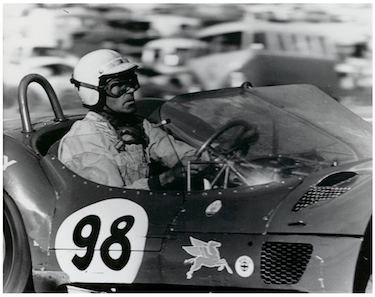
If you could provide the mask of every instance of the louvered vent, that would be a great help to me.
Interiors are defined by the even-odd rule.
[[[322,180],[316,185],[310,187],[309,189],[302,197],[293,207],[292,211],[297,211],[301,209],[305,208],[316,203],[336,198],[345,193],[351,189],[349,186],[357,174],[353,172],[339,172],[330,175],[326,177]]]
[[[292,209],[293,211],[297,211],[303,208],[305,208],[313,204],[330,199],[336,198],[340,196],[342,194],[350,190],[350,188],[330,187],[324,187],[312,186],[303,196]]]
[[[264,282],[268,284],[285,284],[289,285],[298,283],[304,272],[311,257],[313,247],[311,244],[295,243],[273,242],[268,242],[263,244],[261,256],[261,276]]]

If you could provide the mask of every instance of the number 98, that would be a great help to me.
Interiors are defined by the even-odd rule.
[[[134,217],[129,215],[123,216],[114,221],[111,227],[111,236],[106,239],[101,246],[100,251],[101,257],[106,266],[114,270],[121,270],[127,263],[129,261],[131,246],[129,239],[125,235],[127,234],[134,224]],[[73,242],[79,247],[87,247],[86,254],[82,257],[75,255],[72,260],[73,264],[80,270],[84,270],[88,268],[93,258],[100,230],[101,224],[100,218],[95,215],[89,215],[82,219],[75,228],[73,234]],[[120,244],[121,248],[121,254],[119,258],[113,259],[110,254],[110,247],[116,243]],[[83,236],[82,231],[87,226],[91,226],[91,233],[86,237]],[[124,227],[122,223],[127,223]]]

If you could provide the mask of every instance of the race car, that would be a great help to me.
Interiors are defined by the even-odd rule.
[[[4,292],[111,292],[157,290],[218,292],[363,292],[372,288],[372,150],[371,146],[372,126],[316,87],[306,84],[256,87],[247,82],[238,87],[183,94],[168,100],[146,98],[137,100],[138,114],[161,127],[176,138],[185,141],[196,148],[196,154],[209,156],[198,182],[193,178],[188,164],[186,178],[180,189],[142,190],[112,187],[92,182],[76,174],[59,161],[57,151],[59,140],[82,115],[65,115],[50,84],[41,75],[29,74],[21,82],[19,88],[19,103],[21,122],[6,122],[4,126],[3,149],[4,242],[3,273]],[[46,90],[54,113],[48,118],[31,118],[27,98],[27,89],[30,83],[38,83]]]

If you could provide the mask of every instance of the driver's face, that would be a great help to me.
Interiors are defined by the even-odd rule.
[[[119,113],[124,113],[131,114],[136,112],[136,107],[135,103],[134,92],[136,91],[135,87],[128,92],[117,98],[107,96],[106,101],[106,105],[112,110]]]

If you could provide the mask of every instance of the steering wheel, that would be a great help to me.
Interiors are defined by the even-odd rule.
[[[220,169],[213,174],[213,179],[209,186],[211,189],[214,185],[218,185],[219,178],[224,175],[223,188],[227,188],[229,181],[229,173],[232,172],[241,180],[243,184],[250,185],[246,178],[236,167],[235,163],[232,158],[228,158],[231,153],[236,152],[241,152],[241,157],[243,157],[244,152],[247,152],[249,147],[249,143],[254,137],[258,135],[257,130],[257,126],[240,119],[231,121],[218,129],[216,132],[205,141],[196,153],[197,158],[200,158],[204,151],[210,149],[210,155],[212,153],[221,159],[208,162],[219,165]],[[210,145],[221,135],[230,129],[237,126],[243,127],[243,131],[240,133],[236,133],[235,137],[228,150],[220,150],[220,148],[214,148]],[[189,186],[190,175],[188,169],[188,184]],[[188,185],[188,191],[190,188]]]
[[[233,140],[236,142],[240,140],[243,135],[247,134],[246,138],[249,139],[255,136],[257,132],[257,126],[244,120],[238,119],[239,120],[235,120],[231,121],[218,129],[214,134],[205,141],[196,153],[196,156],[199,157],[201,156],[203,152],[209,148],[217,153],[222,154],[222,152],[218,153],[216,148],[216,150],[211,147],[211,144],[221,135],[230,129],[236,126],[241,126],[245,129]],[[240,144],[233,146],[230,151],[225,152],[229,153],[239,149],[241,144]]]

